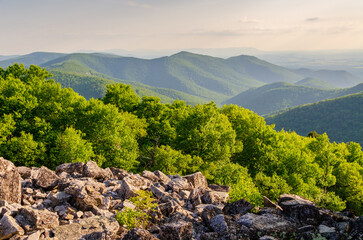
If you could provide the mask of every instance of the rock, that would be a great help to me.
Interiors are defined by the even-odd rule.
[[[159,238],[154,237],[150,232],[144,229],[140,228],[135,228],[130,231],[129,230],[125,236],[124,236],[123,240],[156,240]]]
[[[81,176],[83,175],[83,171],[84,163],[82,162],[76,162],[74,163],[65,163],[61,165],[57,166],[56,170],[56,174],[59,175],[64,172],[68,173],[69,174],[74,177],[77,176]]]
[[[35,232],[34,232],[28,235],[29,236],[25,239],[28,240],[39,240],[42,232],[41,231],[37,231]]]
[[[123,180],[123,178],[128,176],[131,174],[126,171],[125,170],[112,167],[110,169],[113,174],[114,177],[119,180]]]
[[[323,237],[328,238],[326,239],[337,240],[339,238],[338,234],[335,229],[334,227],[329,227],[325,225],[319,225],[318,228],[319,234]]]
[[[284,210],[278,205],[274,203],[268,198],[265,196],[263,196],[263,204],[265,207],[272,208],[282,211]]]
[[[201,199],[203,203],[208,204],[222,204],[227,203],[227,202],[229,198],[229,194],[226,192],[211,191],[207,190],[204,195],[203,195]]]
[[[24,230],[20,227],[14,218],[9,215],[6,215],[2,217],[0,221],[0,240],[7,239],[11,237],[16,234],[22,235],[24,234]]]
[[[356,220],[351,220],[349,224],[350,225],[350,229],[349,234],[352,238],[353,239],[363,239],[363,216],[361,216],[355,219]]]
[[[9,203],[21,203],[22,193],[22,186],[21,177],[18,171],[18,170],[13,163],[1,157],[0,158],[0,201],[4,200],[8,202]]]
[[[231,188],[230,186],[223,185],[209,184],[208,187],[209,188],[214,191],[223,192],[228,192],[232,189]]]
[[[238,219],[237,222],[238,224],[246,226],[250,228],[252,228],[263,233],[282,232],[289,233],[296,232],[296,228],[295,224],[277,215],[271,214],[258,215],[251,213],[247,213]]]
[[[223,213],[222,209],[214,205],[210,204],[203,204],[196,207],[196,211],[200,213],[199,214],[204,221],[208,223],[209,223],[210,219],[211,219],[216,216]]]
[[[141,176],[146,178],[153,182],[157,182],[161,179],[159,177],[154,174],[155,173],[145,170],[143,171]]]
[[[196,173],[188,175],[183,177],[185,179],[191,184],[193,188],[199,188],[197,187],[207,188],[208,186],[207,180],[201,172],[196,172]]]
[[[24,207],[20,209],[19,210],[18,214],[22,215],[30,224],[32,229],[37,230],[45,229],[47,228],[51,228],[59,225],[58,215],[56,213],[45,210],[47,209],[41,210],[33,209],[29,207]]]
[[[279,240],[274,237],[265,235],[265,236],[260,237],[259,240]]]
[[[319,211],[319,210],[314,203],[306,199],[296,195],[290,194],[284,194],[279,197],[279,201],[278,205],[283,209],[283,214],[295,219],[301,223],[308,224],[316,225],[320,223],[321,221],[321,215]]]
[[[34,180],[35,180],[35,184],[45,189],[52,189],[57,185],[60,178],[55,174],[55,172],[43,166],[39,170],[39,172],[37,176]]]
[[[51,201],[51,206],[54,207],[58,205],[62,204],[69,201],[72,197],[72,196],[62,191],[55,193],[51,193],[49,197]]]
[[[86,177],[88,177],[96,179],[108,179],[113,177],[112,171],[110,169],[106,170],[103,169],[99,167],[98,166],[94,161],[89,161],[84,165],[83,170],[83,175]]]
[[[182,190],[191,190],[193,188],[192,186],[186,179],[182,178],[175,178],[173,179],[167,183],[168,188],[172,189],[172,191],[177,193]]]
[[[175,202],[176,201],[171,200],[171,201],[164,203],[158,205],[158,207],[161,212],[164,216],[169,216],[174,213],[180,211],[182,209],[180,205]]]
[[[213,230],[213,231],[218,233],[219,235],[223,235],[228,234],[228,227],[223,214],[219,214],[210,219],[210,226]]]
[[[170,182],[171,179],[163,173],[161,171],[157,170],[158,171],[154,171],[154,174],[159,178],[162,183],[167,184],[169,182]]]
[[[253,205],[248,202],[244,199],[242,199],[232,203],[228,203],[224,206],[223,211],[225,214],[229,214],[234,215],[239,214],[243,215],[250,211],[253,207]]]
[[[164,188],[161,186],[157,187],[157,186],[154,182],[154,184],[150,186],[150,189],[155,197],[162,202],[167,202],[171,200],[171,194],[165,192],[165,188]]]
[[[193,226],[191,222],[186,222],[182,220],[176,223],[171,223],[162,225],[161,228],[160,239],[165,240],[172,240],[170,239],[177,240],[187,240],[192,239],[193,230]]]
[[[18,167],[19,174],[20,174],[23,179],[36,179],[39,173],[39,168],[35,167],[31,167],[31,168],[20,166],[22,167]]]
[[[149,180],[138,175],[131,175],[126,177],[122,180],[122,181],[120,189],[119,188],[117,192],[120,194],[123,199],[128,199],[137,195],[136,192],[140,190],[144,190],[149,187],[150,187],[151,183]]]
[[[114,219],[104,218],[106,217],[95,216],[97,217],[91,217],[86,219],[82,219],[77,222],[69,224],[56,227],[52,229],[52,234],[54,239],[63,240],[89,239],[112,239],[116,234],[119,228],[118,222]]]

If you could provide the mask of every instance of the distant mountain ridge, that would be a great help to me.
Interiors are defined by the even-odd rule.
[[[264,85],[279,82],[296,83],[304,86],[329,88],[336,85],[325,79],[307,80],[304,76],[318,72],[308,69],[292,70],[279,66],[270,63],[252,56],[242,55],[225,59],[182,51],[171,56],[152,59],[143,59],[131,57],[124,57],[112,54],[98,53],[74,53],[70,54],[37,52],[0,61],[0,67],[7,67],[15,62],[22,63],[26,66],[34,64],[44,67],[49,71],[58,74],[56,80],[63,83],[68,81],[60,78],[60,72],[72,75],[66,75],[76,81],[70,81],[76,89],[82,88],[82,94],[88,98],[93,97],[98,97],[104,92],[106,81],[127,83],[139,88],[140,92],[148,92],[156,94],[167,102],[180,97],[188,102],[204,101],[214,101],[218,103],[227,102],[232,97],[238,98],[239,93],[243,95],[246,90],[260,87]],[[343,79],[344,84],[353,84],[358,78],[346,72],[338,72]],[[286,104],[283,104],[283,108],[294,106],[288,103],[294,100],[288,99]],[[326,70],[323,75],[335,74],[334,71]],[[245,102],[241,103],[237,101],[238,105],[245,106]],[[279,107],[272,111],[283,109]],[[84,84],[91,84],[88,88]],[[81,84],[80,79],[86,82]],[[310,102],[311,100],[301,102],[303,103]]]
[[[272,113],[303,104],[312,103],[326,99],[330,99],[346,95],[363,91],[363,83],[351,88],[343,89],[334,89],[330,90],[303,86],[300,86],[285,82],[278,82],[276,83],[268,84],[261,87],[247,90],[225,101],[224,104],[235,104],[249,109],[261,115],[271,114]]]
[[[349,95],[342,97],[296,107],[275,115],[266,118],[266,122],[269,124],[275,124],[275,128],[278,130],[282,129],[295,131],[299,134],[305,136],[311,131],[315,131],[320,134],[326,132],[330,138],[331,141],[344,142],[352,141],[360,143],[363,147],[363,92],[358,93]]]

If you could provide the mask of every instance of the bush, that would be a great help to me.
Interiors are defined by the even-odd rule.
[[[157,203],[153,203],[154,199],[152,197],[152,193],[147,191],[141,190],[137,192],[137,196],[129,199],[136,207],[133,209],[127,208],[120,212],[117,212],[116,219],[119,222],[120,226],[126,226],[127,229],[132,229],[136,227],[140,227],[145,228],[149,225],[150,213],[157,207]]]

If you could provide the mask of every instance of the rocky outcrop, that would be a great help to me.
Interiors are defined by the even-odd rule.
[[[159,171],[143,171],[141,175],[127,172],[118,168],[102,169],[95,162],[62,164],[53,171],[44,167],[38,168],[16,167],[10,162],[0,157],[0,239],[23,240],[36,240],[117,239],[161,239],[170,240],[179,239],[218,240],[257,239],[300,239],[309,240],[317,238],[333,240],[354,239],[363,239],[363,217],[353,217],[350,213],[337,213],[317,207],[314,203],[299,196],[288,194],[281,195],[277,204],[264,197],[265,208],[253,211],[253,206],[247,201],[243,199],[230,203],[228,193],[231,187],[211,184],[208,185],[206,178],[199,172],[185,176],[167,175]],[[115,221],[116,211],[122,211],[126,208],[137,207],[127,199],[136,195],[139,190],[151,191],[158,206],[150,215],[151,224],[147,229],[137,228],[128,230]]]
[[[9,203],[20,203],[21,201],[21,178],[19,173],[17,169],[13,163],[4,159],[4,158],[0,157],[0,200],[4,200],[8,202]]]

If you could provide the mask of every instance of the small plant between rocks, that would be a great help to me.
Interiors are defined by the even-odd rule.
[[[145,229],[149,226],[149,219],[151,218],[150,213],[156,209],[157,205],[152,197],[152,192],[147,191],[139,190],[136,196],[129,199],[136,207],[133,209],[127,207],[122,211],[117,211],[116,219],[120,225],[125,227],[129,230],[137,227],[141,227]]]

